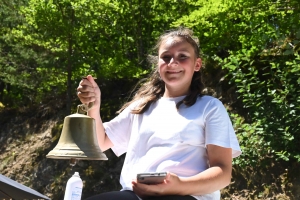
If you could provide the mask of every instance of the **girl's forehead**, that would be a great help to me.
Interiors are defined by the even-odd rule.
[[[190,44],[187,41],[180,37],[169,37],[165,39],[161,42],[160,48],[159,46],[159,50],[165,49],[169,49],[176,46],[186,43],[186,44]]]
[[[169,48],[170,48],[177,45],[182,43],[186,41],[179,37],[169,37],[163,40],[160,47]]]

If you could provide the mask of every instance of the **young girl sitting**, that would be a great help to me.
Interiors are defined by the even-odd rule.
[[[79,98],[82,103],[94,102],[94,106],[88,111],[88,115],[94,118],[96,122],[96,128],[99,146],[104,151],[111,148],[118,157],[126,152],[126,156],[120,178],[122,190],[105,193],[94,196],[88,199],[115,200],[133,200],[144,199],[175,200],[220,200],[220,190],[230,184],[232,167],[232,158],[239,156],[241,152],[231,121],[225,108],[219,100],[213,97],[200,94],[203,88],[200,71],[202,64],[199,54],[198,40],[192,34],[191,30],[184,28],[180,28],[164,34],[160,37],[156,46],[158,53],[157,66],[149,77],[148,81],[139,88],[132,100],[123,106],[118,116],[109,122],[102,123],[100,115],[101,92],[93,77],[89,76],[81,81],[77,89]],[[145,184],[137,182],[136,175],[144,172],[168,172],[164,182],[157,184]]]

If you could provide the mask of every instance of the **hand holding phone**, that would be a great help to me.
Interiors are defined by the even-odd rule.
[[[156,172],[154,173],[141,173],[137,174],[137,181],[138,183],[149,184],[158,184],[163,183],[164,180],[167,174],[167,172]]]

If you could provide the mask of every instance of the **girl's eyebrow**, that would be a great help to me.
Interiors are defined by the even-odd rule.
[[[189,53],[189,50],[186,48],[181,48],[183,49],[179,49],[178,52],[183,53]],[[161,54],[163,54],[169,52],[169,50],[165,50],[160,53]]]
[[[189,49],[185,48],[181,48],[183,49],[179,49],[179,52],[189,52]]]

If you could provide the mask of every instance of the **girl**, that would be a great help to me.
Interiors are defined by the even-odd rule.
[[[140,87],[133,99],[122,107],[118,116],[109,122],[103,124],[99,113],[101,100],[100,101],[101,91],[91,75],[82,80],[77,89],[79,97],[82,103],[94,102],[94,106],[88,111],[88,115],[95,119],[99,145],[103,151],[111,148],[117,156],[127,153],[123,166],[120,179],[123,190],[97,195],[88,199],[112,200],[110,199],[125,200],[152,199],[193,200],[213,200],[220,199],[220,190],[230,184],[232,167],[232,158],[239,156],[241,152],[236,136],[227,112],[222,103],[214,97],[201,95],[202,87],[200,71],[202,64],[199,54],[198,40],[192,34],[191,30],[184,28],[180,28],[164,34],[160,37],[156,46],[158,53],[157,65],[147,82]],[[138,183],[136,179],[137,173],[148,172],[164,172],[168,172],[163,183],[150,185]]]

